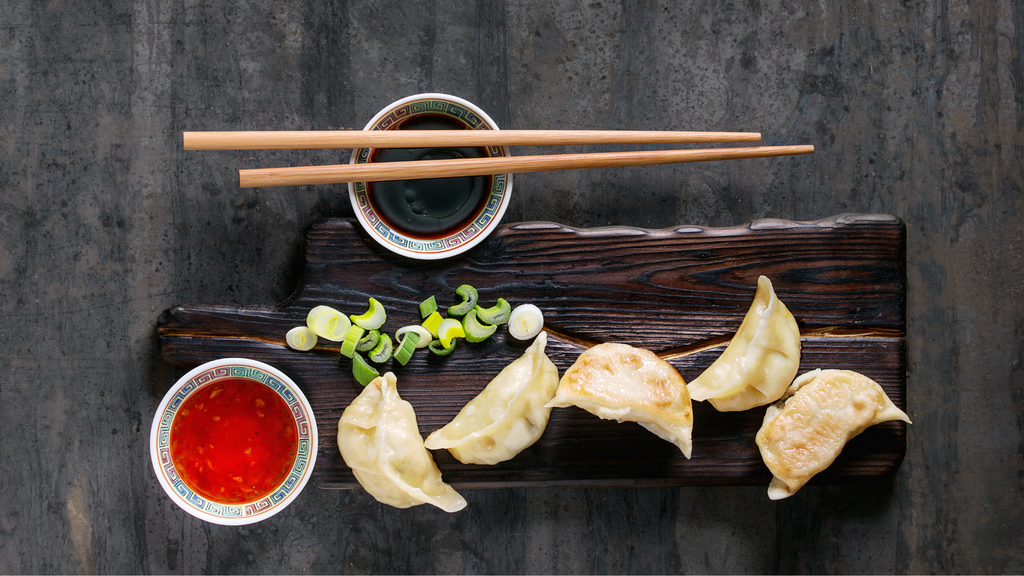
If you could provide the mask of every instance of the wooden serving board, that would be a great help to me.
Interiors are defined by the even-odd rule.
[[[514,305],[533,302],[544,311],[549,338],[547,353],[562,375],[586,347],[613,340],[653,350],[674,365],[687,382],[697,377],[724,349],[751,304],[759,274],[770,277],[778,295],[796,317],[802,333],[801,373],[817,368],[854,369],[878,381],[897,406],[906,409],[906,236],[903,221],[886,215],[845,215],[814,222],[762,220],[731,228],[682,227],[657,231],[622,227],[578,229],[542,222],[505,225],[479,246],[458,258],[439,262],[417,262],[390,253],[373,243],[353,220],[320,220],[307,227],[303,243],[303,274],[298,289],[286,302],[265,309],[204,305],[174,306],[159,317],[158,335],[163,356],[170,364],[187,367],[221,357],[242,356],[270,363],[293,378],[311,401],[321,437],[314,478],[320,487],[357,487],[336,446],[337,420],[361,388],[334,344],[299,353],[284,346],[286,330],[302,323],[313,305],[329,304],[350,315],[364,312],[371,295],[387,306],[387,332],[419,321],[418,303],[434,294],[442,308],[459,301],[453,290],[462,283],[476,286],[486,307],[502,296]],[[720,413],[704,402],[694,402],[693,459],[635,424],[601,420],[577,408],[555,409],[542,439],[512,460],[495,466],[463,465],[442,450],[432,453],[446,481],[457,487],[766,484],[771,479],[754,442],[765,408],[738,413]],[[414,406],[423,437],[444,425],[506,365],[523,353],[528,344],[512,339],[504,328],[480,345],[460,342],[455,352],[443,358],[418,350],[408,365],[387,364],[397,375],[400,394]],[[814,479],[815,483],[847,483],[890,474],[900,465],[906,449],[906,425],[900,421],[874,426],[849,443],[834,466]]]

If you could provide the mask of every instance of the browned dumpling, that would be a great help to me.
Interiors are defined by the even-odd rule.
[[[691,455],[693,418],[691,402],[684,380],[672,366],[650,351],[623,344],[605,343],[586,350],[561,378],[555,397],[547,406],[554,407],[577,406],[604,419],[636,422],[659,437],[675,444],[688,459]]]
[[[762,426],[755,438],[764,461],[774,476],[768,488],[769,499],[776,500],[791,496],[816,474],[826,469],[837,457],[848,440],[875,424],[892,420],[910,421],[906,414],[895,406],[876,382],[857,372],[842,370],[813,370],[796,379],[781,400],[767,409]]]

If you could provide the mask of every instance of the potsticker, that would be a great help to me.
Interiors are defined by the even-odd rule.
[[[756,442],[765,463],[774,476],[768,488],[769,499],[776,500],[790,497],[814,476],[831,465],[848,441],[869,427],[885,421],[898,420],[910,423],[908,416],[894,405],[879,385],[867,377],[856,372],[843,370],[814,370],[797,378],[787,391],[784,398],[767,409],[762,426],[756,436]]]

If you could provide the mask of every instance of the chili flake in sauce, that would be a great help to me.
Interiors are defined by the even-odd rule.
[[[259,383],[239,378],[225,378],[202,388],[186,400],[178,411],[172,424],[170,440],[171,456],[178,473],[185,483],[201,496],[222,503],[236,504],[260,500],[283,482],[295,461],[298,437],[295,422],[285,401],[271,389]]]

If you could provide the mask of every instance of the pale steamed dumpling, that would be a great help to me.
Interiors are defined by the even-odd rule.
[[[424,447],[412,405],[401,399],[396,388],[396,376],[388,372],[369,383],[363,391],[342,414],[338,429],[338,445],[343,458],[363,488],[380,502],[399,508],[406,508],[425,503],[431,504],[449,512],[455,512],[467,506],[466,500],[442,480],[440,472],[429,453]]]
[[[486,386],[482,392],[468,403],[449,424],[429,435],[425,441],[425,446],[430,449],[446,449],[461,462],[469,464],[495,464],[512,458],[538,440],[546,427],[552,409],[544,405],[553,398],[558,385],[558,370],[545,354],[546,333],[541,332],[525,354],[508,365]]]
[[[636,422],[661,438],[675,444],[688,459],[691,455],[693,418],[691,402],[684,380],[672,366],[650,351],[623,344],[605,343],[586,350],[561,378],[555,398],[548,403],[549,407],[577,406],[604,419]]]
[[[797,373],[800,359],[800,332],[794,317],[776,295],[768,278],[761,275],[754,299],[737,332],[721,356],[697,378],[687,384],[691,398],[698,401],[707,400],[719,411],[742,411],[774,402],[783,395]]]
[[[816,474],[826,469],[838,456],[848,440],[875,424],[892,420],[910,421],[906,414],[894,405],[879,385],[862,374],[844,370],[814,370],[797,378],[787,391],[784,399],[767,408],[762,426],[756,436],[756,441],[765,463],[774,476],[768,488],[769,499],[776,500],[791,496]]]

